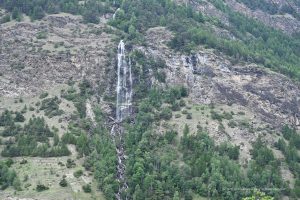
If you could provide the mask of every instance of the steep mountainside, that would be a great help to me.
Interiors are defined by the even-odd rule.
[[[273,199],[300,199],[300,36],[300,2],[296,0],[285,1],[277,0],[250,1],[242,0],[134,0],[130,1],[116,0],[101,1],[95,0],[82,1],[74,0],[42,0],[12,1],[0,0],[0,197],[6,200],[37,199],[45,200],[66,199],[242,199],[260,198]]]

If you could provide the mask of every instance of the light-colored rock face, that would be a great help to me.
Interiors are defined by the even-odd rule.
[[[163,27],[149,29],[147,35],[148,48],[139,48],[147,54],[165,59],[168,67],[166,71],[168,85],[185,84],[189,89],[191,100],[196,104],[224,104],[233,109],[238,108],[236,112],[243,111],[250,113],[249,119],[254,127],[264,124],[274,128],[279,128],[285,123],[293,124],[299,127],[300,100],[299,96],[300,92],[300,85],[279,74],[264,69],[254,64],[234,65],[223,55],[217,55],[211,50],[201,49],[192,55],[184,55],[170,50],[166,45],[167,42],[173,35]],[[222,134],[218,131],[217,126],[213,125],[208,130],[216,140],[221,142],[227,139],[236,144],[241,145],[241,153],[249,156],[249,151],[251,148],[251,143],[261,132],[252,133],[246,130],[233,129],[228,132],[229,136]],[[273,135],[264,133],[265,137],[271,144],[278,139]]]
[[[256,19],[260,21],[266,25],[280,30],[288,34],[297,33],[295,32],[300,32],[300,21],[292,16],[288,14],[278,15],[272,15],[267,13],[260,10],[252,10],[243,4],[238,2],[234,0],[226,0],[227,5],[233,9],[234,11],[239,12],[249,17]],[[286,5],[287,1],[283,2],[281,1],[277,1],[277,6],[281,6]],[[300,8],[295,8],[298,9]]]
[[[92,26],[88,26],[80,23],[81,18],[65,14],[47,16],[43,21],[33,22],[23,22],[19,23],[11,22],[1,25],[0,34],[0,83],[0,95],[11,96],[27,95],[36,93],[44,89],[51,87],[56,84],[66,83],[71,80],[76,81],[86,77],[93,82],[99,81],[105,83],[104,74],[106,66],[109,66],[109,54],[112,48],[111,36],[103,31],[105,25],[103,24]]]
[[[291,34],[295,33],[300,32],[300,21],[291,15],[286,13],[280,14],[275,14],[273,15],[260,10],[252,10],[242,3],[241,3],[236,0],[227,0],[223,2],[225,2],[227,6],[229,6],[233,11],[241,13],[249,17],[257,20],[268,26],[282,31],[287,34]],[[179,3],[184,5],[188,3],[195,9],[207,16],[219,19],[224,25],[230,26],[230,23],[228,19],[228,16],[221,11],[216,8],[213,4],[206,0],[198,2],[191,0],[176,0],[175,2]],[[270,2],[268,3],[274,4],[279,8],[284,7],[282,6],[292,7],[296,12],[300,12],[300,8],[296,4],[292,3],[287,3],[290,1],[276,0],[278,1],[270,0],[266,0]],[[220,30],[215,32],[218,34]]]
[[[299,96],[300,88],[299,84],[294,82],[283,76],[265,69],[254,64],[234,65],[223,55],[217,55],[211,50],[202,49],[193,55],[182,55],[167,48],[165,44],[168,38],[173,35],[163,28],[154,28],[149,30],[147,38],[149,43],[150,48],[146,49],[146,53],[154,54],[154,56],[161,56],[165,59],[169,67],[167,83],[171,85],[183,83],[189,87],[192,97],[196,102],[205,104],[212,103],[235,104],[250,107],[262,115],[271,123],[274,118],[274,125],[278,119],[283,122],[292,122],[296,123],[296,119],[291,119],[287,116],[294,116],[299,115],[300,110],[300,100]],[[161,41],[158,37],[163,38]]]

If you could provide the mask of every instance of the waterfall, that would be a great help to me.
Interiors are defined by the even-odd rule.
[[[118,46],[118,67],[117,94],[116,114],[116,118],[117,122],[122,122],[122,120],[129,116],[131,112],[132,92],[132,78],[131,67],[131,63],[130,59],[126,60],[126,56],[125,45],[123,41],[124,40],[121,40]]]
[[[119,8],[114,12],[113,17],[113,19],[115,19],[117,12],[121,9]]]
[[[92,107],[91,103],[89,99],[87,99],[86,104],[86,117],[91,120],[91,121],[94,127],[95,126],[97,125],[95,118],[95,115],[92,109]]]
[[[122,199],[121,195],[128,187],[125,176],[125,155],[123,134],[124,132],[122,125],[122,121],[127,117],[129,117],[131,113],[132,101],[132,84],[133,86],[131,67],[131,62],[130,57],[127,61],[126,56],[125,44],[122,39],[118,46],[118,58],[117,81],[117,86],[116,90],[117,94],[116,109],[116,119],[114,124],[111,130],[111,134],[113,138],[116,148],[118,162],[117,167],[117,179],[120,185],[118,192],[116,195],[116,200],[120,200]]]

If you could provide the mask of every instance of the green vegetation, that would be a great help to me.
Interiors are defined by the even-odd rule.
[[[145,56],[142,52],[138,51],[133,51],[130,55],[132,62],[133,74],[135,74],[136,80],[138,80],[134,87],[135,94],[135,98],[139,99],[142,98],[147,95],[148,90],[149,92],[150,86],[150,80],[151,76],[150,71],[152,71],[155,78],[160,82],[164,82],[165,80],[165,75],[163,75],[164,73],[160,70],[163,70],[166,66],[166,65],[165,61],[159,58],[149,57],[151,56]]]
[[[281,32],[268,27],[257,21],[253,19],[248,18],[241,14],[234,12],[221,1],[219,0],[211,0],[215,5],[218,8],[227,14],[230,22],[233,26],[233,28],[227,27],[230,31],[234,33],[236,37],[240,39],[240,41],[236,42],[237,48],[234,50],[238,52],[235,56],[242,57],[246,60],[254,61],[274,70],[280,72],[298,80],[300,80],[299,60],[299,43],[299,36],[292,37],[288,36]],[[250,38],[245,35],[251,34]]]
[[[10,125],[14,124],[13,115],[12,115],[13,113],[7,110],[5,110],[0,116],[0,126],[12,126]]]
[[[14,63],[12,63],[11,66],[11,68],[17,70],[21,70],[25,68],[25,67],[24,63],[18,62]]]
[[[190,5],[184,6],[178,5],[174,2],[169,0],[163,0],[143,1],[139,0],[127,1],[113,1],[111,0],[103,2],[93,0],[87,1],[83,4],[79,3],[79,0],[58,0],[52,1],[48,0],[38,1],[40,0],[26,1],[21,3],[16,0],[12,1],[0,1],[0,5],[9,11],[13,12],[13,18],[20,19],[20,13],[24,13],[28,15],[33,19],[41,19],[47,13],[52,13],[65,12],[83,15],[84,22],[98,23],[100,15],[110,12],[112,13],[111,6],[121,7],[121,10],[117,14],[115,19],[109,23],[114,26],[125,32],[129,41],[136,42],[143,44],[143,34],[148,28],[158,26],[166,26],[176,34],[170,43],[170,47],[180,51],[192,52],[200,44],[207,46],[205,47],[216,49],[232,57],[236,61],[248,61],[258,63],[287,75],[295,79],[300,80],[299,59],[300,38],[296,36],[292,37],[286,35],[281,32],[268,27],[255,20],[233,11],[220,0],[209,0],[229,18],[230,26],[225,25],[217,20],[203,17],[201,13],[194,11]],[[299,19],[299,15],[291,6],[284,6],[280,8],[264,0],[260,1],[256,0],[250,3],[245,0],[239,0],[253,9],[261,9],[266,12],[273,13],[290,13]],[[218,26],[229,31],[235,36],[235,40],[220,38],[214,34],[213,30],[206,23]],[[157,70],[154,74],[159,81],[164,82],[165,76],[164,72]]]
[[[36,38],[39,39],[46,39],[48,37],[48,33],[44,31],[40,31],[42,32],[38,32]]]
[[[75,176],[73,177],[80,178],[78,177],[82,176],[83,172],[82,170],[79,170],[75,171],[73,175]]]
[[[25,118],[23,114],[19,112],[16,112],[15,115],[16,115],[14,120],[16,121],[14,122],[24,122],[25,120]]]
[[[166,64],[163,60],[149,56],[135,50],[130,55],[135,82],[134,93],[136,116],[134,123],[124,123],[126,155],[126,175],[129,188],[125,192],[129,199],[192,199],[194,195],[210,199],[279,199],[286,194],[296,198],[300,196],[299,161],[300,138],[296,131],[285,125],[282,132],[284,137],[276,143],[276,147],[283,152],[289,167],[296,177],[295,187],[291,191],[287,183],[283,181],[280,172],[280,163],[260,137],[254,143],[251,152],[252,159],[243,170],[238,161],[240,156],[239,147],[224,143],[217,145],[205,130],[199,125],[198,130],[192,133],[186,124],[182,133],[167,126],[161,127],[161,119],[165,123],[173,117],[173,111],[179,111],[174,118],[181,118],[180,110],[188,120],[196,117],[183,99],[188,96],[188,89],[179,85],[163,90],[152,85],[152,75],[160,83],[166,82],[166,75],[164,71]],[[280,32],[267,27],[256,21],[234,12],[220,0],[211,0],[217,8],[223,11],[231,23],[228,27],[213,19],[203,17],[201,13],[195,12],[191,6],[180,6],[169,0],[138,0],[124,1],[116,0],[113,6],[121,8],[109,23],[123,32],[129,46],[136,43],[145,45],[143,35],[149,27],[164,26],[173,32],[175,37],[167,44],[173,49],[191,54],[200,45],[218,50],[232,57],[234,62],[245,61],[258,63],[288,75],[293,78],[300,80],[300,38],[286,36]],[[97,124],[95,128],[86,117],[86,102],[95,92],[90,82],[85,79],[78,85],[70,84],[70,89],[62,91],[61,97],[73,102],[77,110],[72,115],[65,134],[60,139],[56,131],[49,128],[44,118],[34,117],[26,121],[24,114],[27,110],[26,105],[21,112],[4,111],[0,116],[1,136],[14,138],[5,141],[5,146],[0,155],[7,157],[30,156],[51,157],[71,155],[66,145],[74,144],[79,156],[84,158],[84,168],[93,173],[99,188],[108,200],[114,199],[120,185],[117,181],[117,157],[115,147],[121,141],[113,141],[107,128],[107,118],[98,107],[95,111]],[[111,12],[110,7],[114,1],[45,0],[19,1],[15,0],[7,1],[0,0],[0,5],[11,12],[11,16],[0,19],[6,21],[13,19],[20,21],[24,12],[34,20],[43,18],[47,13],[67,12],[82,15],[84,22],[98,23],[100,15]],[[48,93],[44,93],[39,96],[41,102],[35,104],[50,118],[64,114],[60,107],[61,100],[57,96],[48,98]],[[2,190],[11,185],[20,190],[21,184],[14,171],[9,168],[13,162],[0,162],[0,184]],[[228,120],[228,126],[232,128],[239,126],[250,129],[249,121],[233,122],[233,113],[215,111],[211,105],[211,119],[219,121],[219,130],[225,130],[222,120]],[[235,36],[236,41],[217,37],[209,26],[212,24],[228,30]],[[268,9],[269,13],[282,12],[267,6],[266,1],[254,1],[250,8]],[[76,168],[74,157],[58,164],[67,168]],[[36,184],[36,191],[41,192],[50,188],[42,184]],[[36,35],[36,39],[47,39],[47,32],[41,31]],[[10,66],[18,70],[25,69],[25,64],[15,63]],[[91,184],[82,186],[84,193],[92,193]],[[64,176],[58,184],[63,188],[69,185]],[[81,169],[74,172],[74,177],[79,178],[84,173]],[[260,187],[266,194],[252,190]],[[20,164],[27,166],[27,160],[23,159]],[[62,44],[54,44],[57,49]],[[24,103],[22,99],[15,103]],[[242,111],[238,115],[246,115]],[[245,0],[239,0],[249,5]]]
[[[66,167],[69,168],[74,168],[76,166],[75,161],[69,158],[70,159],[67,159]]]
[[[59,105],[61,102],[61,100],[56,96],[52,98],[43,99],[40,108],[40,110],[44,110],[46,117],[47,115],[50,119],[51,118],[55,116],[59,116],[63,114],[64,112],[63,110],[59,109]]]
[[[76,107],[80,118],[85,118],[86,116],[86,106],[85,106],[87,98],[93,94],[94,94],[94,92],[90,82],[86,79],[84,79],[79,85],[79,90],[80,90],[77,94],[77,90],[73,87],[72,87],[66,91],[62,91],[62,92],[61,96],[66,99],[73,102],[75,106]]]
[[[44,99],[45,98],[49,95],[48,92],[46,92],[42,93],[39,97],[40,99]]]
[[[12,18],[17,20],[21,20],[21,12],[31,17],[32,20],[41,19],[45,16],[46,13],[53,14],[61,12],[65,12],[73,14],[79,14],[83,15],[85,21],[92,23],[99,23],[99,16],[110,11],[108,5],[100,1],[95,1],[93,0],[87,1],[83,4],[78,0],[26,0],[22,1],[14,0],[0,0],[0,6],[6,9],[12,13]]]
[[[292,191],[292,195],[296,197],[300,198],[300,180],[299,182],[300,174],[300,164],[299,166],[300,158],[298,153],[300,141],[300,136],[296,131],[296,130],[291,128],[287,125],[285,125],[282,129],[282,133],[284,138],[288,141],[288,143],[283,139],[279,139],[278,141],[275,145],[284,155],[289,168],[293,173],[295,177],[296,182],[295,183],[294,189]]]
[[[274,198],[270,196],[268,196],[264,193],[259,191],[255,191],[255,194],[253,196],[244,198],[241,200],[258,200],[256,199],[263,200],[274,200]]]
[[[50,188],[42,184],[37,184],[36,189],[37,192],[41,192],[49,189]]]
[[[227,15],[232,26],[226,26],[212,19],[205,19],[199,12],[195,12],[190,6],[180,6],[169,0],[161,0],[145,1],[136,0],[132,1],[125,1],[121,6],[121,11],[118,12],[117,18],[110,23],[128,34],[128,39],[131,40],[132,29],[134,31],[135,39],[131,41],[143,43],[143,40],[141,36],[144,31],[151,27],[160,26],[166,26],[175,33],[175,37],[171,41],[169,45],[173,48],[180,51],[191,52],[196,49],[197,45],[205,45],[206,47],[216,49],[232,57],[237,61],[248,61],[258,63],[274,70],[278,71],[298,80],[300,80],[299,59],[300,59],[299,52],[299,38],[287,36],[279,31],[273,29],[266,26],[261,23],[233,11],[220,0],[212,0],[216,7],[221,10]],[[203,23],[204,21],[228,30],[234,34],[237,40],[230,40],[217,37],[211,29]]]
[[[220,145],[215,145],[213,141],[202,128],[198,129],[197,133],[191,134],[187,124],[184,129],[182,138],[177,138],[178,133],[173,130],[166,130],[164,135],[156,133],[156,126],[154,122],[161,120],[155,116],[162,110],[162,106],[171,105],[174,101],[178,101],[187,94],[182,87],[175,87],[166,91],[162,91],[154,88],[150,90],[147,96],[140,100],[137,114],[135,124],[126,126],[127,127],[125,144],[128,157],[126,164],[126,174],[129,188],[126,195],[134,199],[157,199],[177,197],[187,199],[191,199],[194,194],[213,199],[241,199],[252,195],[256,195],[254,188],[260,188],[269,195],[276,199],[280,199],[281,195],[290,193],[288,184],[283,181],[280,172],[280,162],[276,160],[271,150],[264,144],[260,138],[253,144],[253,149],[251,152],[253,160],[249,164],[246,169],[246,173],[244,173],[237,161],[239,157],[239,147],[224,143]],[[228,120],[232,119],[232,113],[223,112],[220,117]],[[246,188],[249,190],[239,190],[239,188]],[[269,190],[266,188],[274,188],[274,190]],[[275,190],[280,187],[283,190]]]
[[[95,178],[99,184],[100,189],[108,200],[115,199],[115,194],[118,190],[119,184],[116,180],[116,172],[117,158],[116,153],[115,146],[110,136],[110,132],[105,128],[104,123],[104,115],[99,111],[101,110],[96,110],[95,115],[96,113],[97,127],[93,130],[94,136],[90,140],[91,145],[90,146],[92,153],[87,156],[85,160],[84,167],[88,170],[93,170]]]
[[[92,189],[91,191],[91,185],[89,184],[85,184],[87,185],[83,185],[82,188],[85,193],[91,193]]]
[[[58,140],[54,146],[50,146],[49,141],[49,137],[53,137],[54,133],[50,130],[44,119],[44,118],[35,117],[30,119],[29,122],[22,127],[17,125],[12,121],[10,111],[5,111],[2,115],[3,119],[2,123],[7,125],[0,135],[4,136],[14,136],[15,140],[7,144],[1,153],[2,156],[10,157],[21,156],[31,156],[52,157],[69,155],[70,153],[65,144],[61,144]]]
[[[12,186],[17,190],[21,190],[20,180],[18,178],[15,171],[11,169],[10,168],[10,167],[12,164],[10,160],[6,160],[8,161],[0,161],[0,189],[3,190],[10,186]]]
[[[265,12],[272,14],[277,14],[288,13],[292,15],[296,18],[300,19],[300,15],[295,8],[294,8],[288,3],[281,7],[280,7],[272,2],[264,0],[252,0],[251,2],[246,0],[237,0],[240,2],[244,3],[248,7],[253,10],[259,9]]]
[[[4,16],[0,19],[0,24],[10,22],[11,18],[12,17],[8,14]]]
[[[65,178],[63,178],[59,183],[60,186],[63,187],[67,187],[68,184]]]

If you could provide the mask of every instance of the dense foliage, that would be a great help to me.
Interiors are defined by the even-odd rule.
[[[15,171],[11,169],[10,170],[11,164],[12,163],[4,161],[0,161],[0,190],[4,190],[6,188],[10,186],[12,186],[17,190],[21,190],[20,181],[17,176]]]
[[[128,33],[130,39],[132,35],[138,36],[150,27],[161,26],[166,26],[176,34],[170,43],[171,47],[177,50],[189,52],[193,51],[198,45],[203,44],[210,48],[216,49],[232,57],[237,61],[249,61],[258,63],[290,76],[296,79],[300,80],[299,57],[300,47],[299,38],[295,37],[290,37],[278,31],[268,27],[257,21],[235,12],[234,12],[220,0],[212,0],[216,7],[223,11],[227,15],[231,25],[227,26],[212,19],[205,19],[199,12],[195,12],[190,6],[180,6],[169,0],[160,0],[146,1],[135,0],[131,1],[124,1],[121,6],[121,10],[117,14],[115,20],[112,21],[111,24]],[[226,39],[218,37],[207,24],[208,23],[219,26],[228,30],[234,35],[236,39]],[[205,24],[204,21],[208,22]]]
[[[164,92],[157,89],[151,89],[147,97],[140,101],[135,123],[134,125],[128,125],[126,130],[126,154],[129,156],[126,164],[126,171],[129,189],[126,194],[129,198],[138,199],[170,199],[177,197],[187,199],[191,199],[194,194],[214,199],[239,199],[251,195],[253,191],[251,188],[258,188],[265,189],[268,194],[280,199],[282,194],[288,194],[289,190],[288,185],[281,179],[279,162],[275,158],[271,150],[259,139],[253,144],[252,155],[253,159],[249,164],[246,175],[243,172],[237,161],[239,154],[239,148],[225,143],[219,146],[215,145],[213,140],[200,128],[196,134],[190,133],[189,126],[185,126],[182,137],[178,137],[179,133],[173,130],[167,130],[162,134],[157,133],[155,122],[161,119],[160,114],[165,106],[172,106],[171,102],[178,101],[183,97],[187,95],[184,89],[174,87]],[[250,190],[244,190],[241,188],[247,188]],[[274,190],[268,190],[268,188],[274,188]],[[169,120],[163,117],[162,119]]]
[[[152,199],[192,199],[195,194],[212,199],[241,199],[248,196],[265,196],[266,200],[272,198],[252,190],[255,188],[265,188],[267,194],[279,199],[284,195],[300,196],[300,182],[296,181],[294,190],[290,191],[280,174],[280,162],[274,157],[273,153],[260,138],[253,143],[252,158],[244,171],[238,163],[239,147],[224,143],[218,146],[201,128],[195,133],[191,133],[187,124],[182,133],[167,128],[162,133],[155,130],[161,121],[169,121],[173,116],[173,111],[178,111],[184,104],[183,98],[189,95],[185,87],[177,86],[164,90],[152,87],[152,76],[160,83],[164,83],[166,76],[164,72],[165,64],[163,60],[146,56],[137,50],[130,53],[132,67],[135,77],[134,96],[137,113],[133,124],[125,124],[125,142],[127,159],[126,164],[126,175],[129,188],[123,195],[135,200]],[[223,11],[229,19],[230,25],[226,26],[220,22],[205,17],[190,6],[180,6],[169,0],[151,0],[112,1],[44,0],[0,0],[0,5],[10,11],[12,19],[21,20],[23,12],[33,19],[42,19],[46,13],[68,12],[74,14],[81,14],[86,22],[98,23],[100,15],[111,11],[109,6],[120,7],[115,18],[109,23],[124,32],[129,43],[144,43],[143,35],[149,27],[164,26],[173,31],[175,35],[168,45],[175,50],[191,53],[200,45],[218,50],[232,57],[236,61],[245,61],[256,62],[300,80],[300,38],[290,37],[233,11],[220,0],[210,0],[217,8]],[[117,160],[115,145],[106,127],[105,116],[99,109],[95,109],[97,125],[93,126],[86,118],[86,101],[94,92],[88,80],[84,80],[79,85],[79,93],[74,86],[62,93],[62,97],[73,102],[77,110],[73,115],[67,132],[60,139],[55,131],[50,129],[43,118],[32,118],[22,126],[25,119],[21,112],[4,111],[0,116],[1,137],[13,136],[14,140],[7,141],[1,156],[59,156],[70,155],[67,144],[75,144],[79,157],[85,157],[84,168],[93,172],[101,190],[107,199],[114,199],[120,183],[116,182]],[[276,145],[283,153],[290,169],[299,180],[299,156],[297,152],[300,146],[299,134],[288,127],[283,128],[284,139],[279,140]],[[60,101],[59,97],[47,98],[46,94],[40,97],[42,102],[40,108],[49,118],[63,114],[59,107]],[[4,188],[10,185],[18,185],[13,171],[4,163],[0,163],[0,186]],[[211,28],[212,24],[228,30],[233,34],[235,39],[219,38]],[[250,7],[264,9],[271,13],[279,11],[272,7],[268,7],[265,1],[255,1]],[[230,113],[219,114],[212,112],[211,117],[219,121],[233,119]],[[84,185],[83,190],[89,193],[91,189],[90,185]],[[69,185],[64,178],[59,184],[63,187]],[[38,185],[36,191],[48,189],[42,185]],[[66,167],[73,167],[74,161],[69,160]],[[75,177],[80,176],[81,172],[76,172]],[[248,5],[247,1],[239,0]],[[53,139],[53,145],[48,141]],[[187,118],[193,117],[188,113]],[[271,187],[275,190],[266,190]]]
[[[296,182],[293,191],[293,195],[298,196],[296,197],[300,198],[300,163],[300,157],[298,151],[300,148],[300,137],[299,133],[297,133],[295,129],[289,127],[289,126],[285,125],[282,130],[282,132],[284,139],[280,138],[276,144],[276,147],[280,150],[281,150],[285,157],[285,159],[288,165],[290,170],[291,170],[295,177]]]
[[[79,0],[0,0],[0,5],[6,9],[12,12],[12,18],[20,20],[21,16],[21,12],[29,16],[34,20],[36,19],[40,19],[44,17],[46,13],[49,14],[55,14],[61,12],[65,12],[73,14],[81,14],[86,22],[97,23],[99,22],[99,16],[109,11],[108,4],[104,4],[103,2],[93,0],[85,1],[81,4]]]
[[[273,1],[259,0],[254,0],[250,1],[244,0],[238,0],[239,2],[244,3],[248,7],[253,10],[257,10],[258,9],[271,14],[277,14],[288,13],[292,15],[296,18],[300,19],[300,15],[294,7],[288,2],[281,7],[280,6],[275,4]]]
[[[59,109],[59,105],[61,102],[61,100],[56,96],[52,98],[43,99],[41,105],[40,110],[44,110],[46,116],[48,116],[50,118],[54,116],[58,116],[63,114],[64,112],[63,110]]]
[[[9,111],[5,111],[2,115],[1,125],[6,125],[4,129],[1,133],[2,136],[12,136],[16,139],[12,140],[9,140],[6,145],[2,152],[1,151],[2,156],[13,156],[11,157],[20,156],[33,156],[52,157],[69,155],[70,153],[66,146],[58,142],[54,143],[54,147],[49,144],[49,137],[53,137],[57,140],[56,134],[52,131],[50,129],[43,118],[35,117],[30,119],[23,127],[13,122],[10,116]]]

